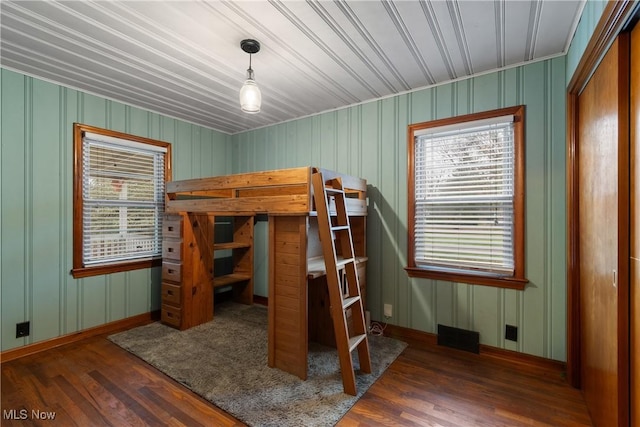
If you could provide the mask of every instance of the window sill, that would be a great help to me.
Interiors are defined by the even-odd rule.
[[[481,285],[518,290],[524,290],[528,281],[527,279],[523,278],[522,279],[511,277],[491,277],[471,275],[440,272],[431,271],[415,267],[404,267],[410,277],[414,277],[461,283]]]
[[[88,267],[75,268],[71,270],[71,275],[76,279],[81,278],[102,275],[114,273],[162,266],[162,261],[160,257],[156,259],[150,259],[124,263],[120,263],[108,265],[103,265]]]

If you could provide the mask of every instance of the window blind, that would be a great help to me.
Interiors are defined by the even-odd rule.
[[[164,209],[164,158],[166,150],[150,145],[100,135],[96,137],[92,134],[85,133],[83,140],[83,258],[85,266],[154,257],[161,255],[161,220]]]
[[[415,265],[435,270],[455,272],[504,276],[513,274],[514,268],[514,137],[513,118],[508,116],[488,122],[468,122],[461,126],[423,130],[414,138],[415,148]]]

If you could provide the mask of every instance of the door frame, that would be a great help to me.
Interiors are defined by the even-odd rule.
[[[581,370],[580,343],[581,329],[580,306],[579,257],[579,188],[578,184],[579,174],[578,154],[579,142],[577,137],[578,121],[578,97],[615,39],[622,31],[628,19],[634,11],[636,4],[632,1],[614,1],[610,0],[605,7],[599,22],[567,87],[567,262],[567,381],[576,388],[581,388]],[[629,367],[629,309],[618,311],[619,364],[623,371]],[[629,375],[623,375],[619,384],[619,399],[629,401]],[[619,287],[618,307],[629,306],[629,287]],[[619,420],[628,422],[629,416],[621,407]],[[629,186],[628,179],[619,188],[628,192]],[[628,221],[621,221],[620,228],[628,227]],[[622,248],[621,258],[628,255],[628,245],[626,251]],[[628,165],[621,170],[628,177],[629,169]],[[629,137],[628,127],[620,135]],[[620,279],[628,281],[628,274],[624,274]],[[625,228],[620,236],[628,236]],[[628,259],[622,261],[628,266]]]

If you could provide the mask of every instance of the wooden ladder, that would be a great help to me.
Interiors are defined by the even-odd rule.
[[[351,395],[356,395],[355,375],[351,352],[357,348],[360,370],[365,373],[371,373],[371,365],[363,304],[360,292],[350,224],[346,208],[345,195],[340,178],[332,179],[325,183],[321,172],[314,172],[312,179],[320,239],[323,251],[333,324],[343,383],[344,392]],[[334,224],[330,215],[329,202],[332,197],[335,202],[336,217]],[[352,328],[353,336],[350,336],[347,321],[347,313],[351,308]],[[339,257],[336,248],[336,239],[339,245],[341,257]],[[342,279],[342,270],[346,275],[346,284]]]

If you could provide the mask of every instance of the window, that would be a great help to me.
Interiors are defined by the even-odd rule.
[[[527,281],[524,276],[524,106],[508,108],[417,124],[409,125],[409,249],[409,264],[406,269],[410,276],[518,289],[523,289]]]
[[[161,256],[161,230],[165,199],[165,182],[170,179],[170,144],[149,139],[74,123],[74,209],[73,276],[77,278],[149,267],[159,264]]]

